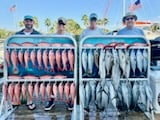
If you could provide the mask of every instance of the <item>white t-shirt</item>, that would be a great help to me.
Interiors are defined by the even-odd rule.
[[[81,33],[80,38],[81,39],[89,35],[104,35],[104,33],[102,29],[98,28],[97,28],[93,30],[89,28],[86,29]]]
[[[23,31],[25,35],[30,35],[31,33],[32,32],[27,32]]]

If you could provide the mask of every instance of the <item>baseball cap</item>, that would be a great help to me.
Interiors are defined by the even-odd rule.
[[[62,24],[66,25],[67,22],[65,18],[61,17],[59,18],[58,19],[58,23],[62,23]]]
[[[27,16],[24,16],[24,20],[28,19],[33,20],[33,16],[29,15],[25,15]]]
[[[98,17],[96,13],[91,13],[89,19],[90,17],[90,21],[93,20],[97,20]]]

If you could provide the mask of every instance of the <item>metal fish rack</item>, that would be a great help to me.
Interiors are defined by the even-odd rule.
[[[84,84],[87,84],[85,83],[93,81],[97,82],[102,81],[102,80],[98,74],[99,74],[99,70],[95,67],[95,63],[94,63],[92,75],[94,72],[94,75],[87,76],[83,75],[85,74],[84,69],[82,63],[82,53],[85,49],[88,55],[90,49],[93,53],[94,50],[97,50],[100,55],[100,50],[104,49],[105,50],[110,50],[114,49],[117,50],[122,49],[122,50],[127,49],[122,45],[128,44],[126,45],[131,47],[126,48],[128,49],[129,52],[133,49],[137,51],[139,49],[140,51],[145,50],[146,50],[148,54],[147,59],[148,60],[147,71],[145,75],[143,77],[139,75],[134,77],[132,76],[132,72],[130,72],[130,76],[127,79],[127,80],[132,81],[149,81],[150,69],[150,43],[144,37],[140,36],[101,36],[87,36],[81,40],[79,47],[79,83],[80,87],[79,91],[80,97],[80,119],[83,120],[86,118],[85,110],[84,109],[82,104],[83,100],[82,100],[83,98],[85,102],[86,101],[86,97],[85,99],[82,97],[86,96],[82,93],[81,94],[82,89],[85,89]],[[99,111],[96,110],[92,113],[91,118],[97,119],[96,118],[98,117],[94,115]],[[106,81],[112,81],[111,79],[111,75],[107,76],[105,78]],[[137,44],[136,43],[145,44],[146,46],[139,46],[137,45],[133,46],[133,44]],[[116,43],[124,44],[114,48],[114,43],[115,44],[118,44]],[[122,77],[120,77],[120,81],[126,81],[126,78]],[[145,114],[150,118],[151,118],[147,113]],[[90,113],[89,111],[87,116],[91,114]],[[135,73],[138,74],[139,72]],[[91,106],[91,104],[88,105]],[[104,47],[107,46],[106,48]],[[113,46],[111,46],[112,44]],[[99,113],[100,115],[100,112]]]
[[[18,65],[19,72],[15,75],[20,76],[20,78],[10,79],[9,77],[10,75],[14,75],[13,72],[13,65],[10,66],[12,67],[8,67],[7,65],[5,53],[4,54],[4,79],[3,83],[20,82],[48,82],[46,83],[51,82],[74,82],[77,90],[77,56],[77,45],[75,39],[70,36],[64,35],[34,35],[28,36],[14,35],[6,40],[4,44],[4,51],[9,50],[11,51],[14,50],[18,51],[21,50],[24,52],[26,50],[28,50],[30,54],[31,50],[35,50],[37,53],[37,50],[53,50],[55,53],[55,50],[60,50],[61,53],[63,49],[67,51],[71,49],[74,55],[74,67],[73,71],[71,70],[70,70],[63,72],[55,71],[54,73],[52,72],[47,72],[42,69],[40,70],[36,68],[33,68],[33,67],[30,60],[29,64],[29,68],[27,69],[24,68],[24,66]],[[0,117],[1,119],[5,119],[16,109],[14,108],[13,108],[9,100],[8,99],[9,103],[4,100],[4,96],[3,96],[1,101],[0,112]],[[19,44],[23,44],[25,42],[34,43],[35,45],[40,43],[43,42],[51,44],[57,44],[55,43],[66,44],[71,44],[72,46],[28,46],[9,46],[9,44],[15,43]],[[67,76],[67,77],[63,79],[59,78],[53,78],[55,77],[44,79],[40,79],[39,80],[40,76],[47,75],[53,76],[60,75],[62,75],[60,74]],[[76,119],[76,98],[75,96],[74,103],[73,117]],[[32,78],[28,79],[22,77],[26,75],[34,75],[38,78]],[[69,68],[71,66],[67,66],[69,70]],[[8,108],[8,107],[10,107],[9,111]],[[35,64],[38,65],[38,63]]]

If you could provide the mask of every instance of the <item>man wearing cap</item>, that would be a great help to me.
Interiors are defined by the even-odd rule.
[[[37,31],[33,28],[34,24],[33,16],[27,15],[25,16],[24,17],[24,21],[23,21],[25,28],[20,31],[15,33],[17,35],[36,35],[39,34],[37,35],[41,34],[41,33]]]
[[[62,17],[60,17],[59,19],[58,17],[57,28],[57,32],[53,34],[56,35],[68,35],[72,37],[70,34],[65,31],[65,27],[67,23],[66,19]],[[54,95],[52,93],[51,98],[48,102],[47,100],[47,104],[44,109],[46,111],[47,111],[51,110],[55,105],[54,99]],[[66,106],[68,110],[73,110],[73,105],[71,104],[71,100],[69,103],[66,103]]]
[[[130,12],[126,13],[126,14],[123,18],[122,20],[124,25],[126,25],[126,27],[118,31],[117,35],[139,35],[144,36],[144,33],[142,29],[135,27],[135,23],[137,19],[137,17],[134,13]]]
[[[37,31],[33,28],[34,22],[33,17],[29,15],[25,15],[27,16],[24,16],[24,21],[23,21],[25,28],[20,31],[15,33],[17,35],[40,35],[41,33]],[[27,101],[27,105],[29,110],[33,110],[37,107],[36,106],[33,102],[34,101]]]
[[[85,36],[92,35],[104,35],[104,31],[103,33],[102,29],[98,28],[97,25],[97,18],[98,18],[96,14],[94,13],[90,14],[90,18],[89,16],[90,20],[90,26],[86,29],[84,30],[80,36],[80,39],[84,38]]]

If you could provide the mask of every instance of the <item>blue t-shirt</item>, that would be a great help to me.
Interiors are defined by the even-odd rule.
[[[88,28],[84,30],[80,36],[81,39],[89,35],[104,35],[104,33],[102,29],[98,28],[97,28],[93,30],[89,28]]]
[[[141,29],[136,27],[132,29],[129,29],[126,27],[118,31],[117,35],[140,35],[145,36],[143,30]]]

